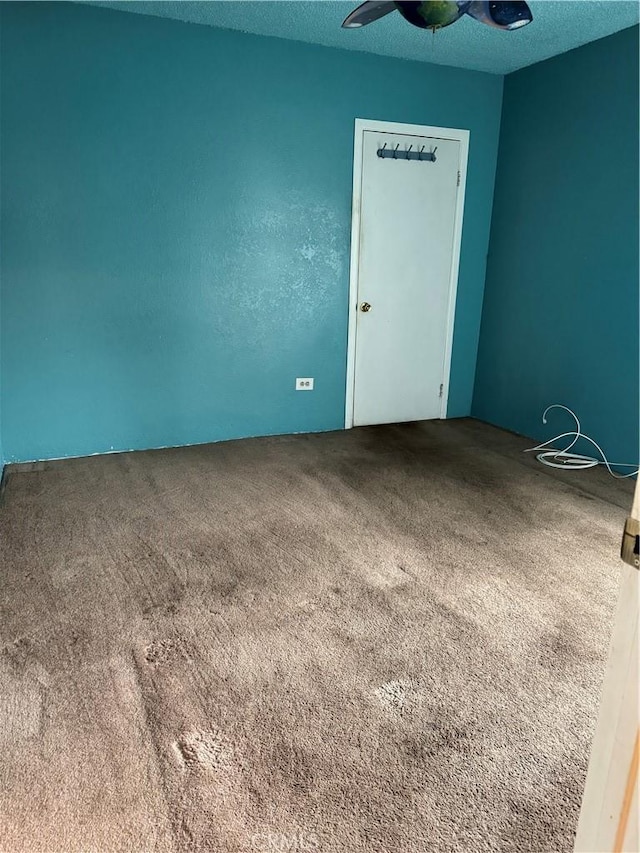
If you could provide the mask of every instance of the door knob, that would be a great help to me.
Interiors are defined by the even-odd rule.
[[[367,302],[362,302],[360,306],[360,310],[365,313],[371,310],[371,305]]]

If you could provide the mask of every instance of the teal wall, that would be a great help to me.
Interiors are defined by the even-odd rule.
[[[613,461],[638,461],[638,102],[638,30],[637,26],[508,76],[505,81],[498,167],[476,381],[472,413],[476,417],[532,437],[549,439],[571,423],[560,415],[543,428],[540,414],[549,403],[564,403],[579,414],[584,430],[599,442]]]
[[[2,367],[4,455],[11,461],[210,441],[250,435],[335,429],[343,426],[353,131],[356,117],[471,129],[471,145],[455,331],[449,415],[467,415],[471,406],[495,171],[502,91],[501,77],[255,36],[75,4],[4,3],[2,33]],[[303,394],[293,391],[295,376],[315,376],[316,391]]]
[[[2,477],[4,469],[5,461],[2,436],[2,412],[3,406],[2,369],[2,238],[1,217],[2,212],[1,179],[0,181],[0,485],[2,482]],[[0,165],[2,161],[2,100],[0,96]],[[2,42],[2,15],[0,10],[0,49]],[[0,94],[2,90],[2,64],[0,60]]]

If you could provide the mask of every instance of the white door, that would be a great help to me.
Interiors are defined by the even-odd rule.
[[[461,144],[459,140],[365,130],[363,135],[358,266],[353,403],[353,424],[361,425],[431,419],[441,417],[450,329],[454,250]],[[425,154],[435,150],[435,161],[403,159],[403,151],[421,151]],[[386,151],[398,149],[398,159],[377,156],[386,144]]]

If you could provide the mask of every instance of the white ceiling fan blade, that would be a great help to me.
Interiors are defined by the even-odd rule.
[[[371,0],[362,4],[351,13],[342,24],[342,28],[358,28],[377,20],[393,11],[397,8],[395,2],[389,2],[389,0]]]

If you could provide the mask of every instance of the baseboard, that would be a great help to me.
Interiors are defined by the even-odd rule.
[[[59,461],[57,460],[42,460],[44,461],[24,462],[16,462],[5,465],[5,472],[9,473],[8,471],[9,467],[11,473],[30,473],[30,472],[46,470],[47,461]]]

